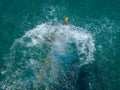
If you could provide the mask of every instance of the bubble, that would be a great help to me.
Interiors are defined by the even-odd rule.
[[[61,24],[53,25],[49,23],[45,23],[40,25],[27,32],[20,38],[15,40],[14,44],[11,47],[10,57],[8,63],[10,64],[7,67],[5,74],[5,78],[3,82],[2,83],[2,88],[5,89],[9,88],[10,89],[25,89],[23,90],[32,89],[45,89],[52,90],[58,87],[66,88],[67,89],[74,88],[73,83],[75,83],[76,79],[77,79],[79,70],[82,65],[87,64],[94,61],[94,53],[95,49],[94,40],[91,34],[82,28],[71,25],[63,25]],[[65,86],[60,86],[63,85]]]

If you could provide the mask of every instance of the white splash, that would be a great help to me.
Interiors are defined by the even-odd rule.
[[[55,87],[60,85],[59,81],[60,83],[61,81],[64,86],[62,87],[71,88],[72,86],[72,82],[74,82],[78,75],[79,69],[81,65],[88,64],[94,60],[94,54],[95,48],[94,41],[92,35],[85,30],[81,28],[70,25],[60,25],[62,24],[53,25],[49,23],[45,23],[45,24],[38,25],[37,27],[25,33],[21,38],[16,40],[11,48],[11,50],[9,62],[6,66],[8,67],[6,72],[2,74],[6,75],[5,79],[1,84],[2,88],[7,90],[11,89],[15,90],[16,89],[20,89],[24,90],[31,89],[54,90]],[[67,80],[70,78],[72,80]]]

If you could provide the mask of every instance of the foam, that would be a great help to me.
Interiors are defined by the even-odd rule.
[[[32,88],[40,88],[44,87],[47,89],[51,89],[56,86],[54,85],[60,85],[59,81],[63,80],[62,81],[65,85],[65,87],[72,86],[72,82],[78,75],[79,69],[82,65],[87,64],[94,61],[94,53],[95,49],[94,40],[91,34],[82,28],[71,25],[63,25],[61,24],[53,25],[49,23],[44,23],[42,24],[37,26],[33,29],[25,33],[21,38],[17,39],[16,40],[11,48],[10,59],[9,61],[10,67],[8,66],[7,72],[2,73],[6,75],[5,79],[2,83],[2,88],[5,89],[9,88],[10,89],[26,89],[29,85],[29,87],[32,86]],[[74,78],[69,81],[65,81],[70,78]],[[76,54],[77,56],[73,55]],[[12,83],[14,82],[15,84]]]

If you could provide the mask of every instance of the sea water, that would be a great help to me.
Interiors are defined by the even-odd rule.
[[[15,0],[10,1],[8,0],[1,0],[0,3],[0,89],[3,90],[56,90],[119,90],[120,76],[120,63],[119,59],[120,53],[120,49],[119,45],[120,41],[120,23],[119,25],[120,17],[120,9],[119,0],[90,0],[62,0],[58,1],[54,0],[41,0],[37,1],[33,0],[23,0],[25,1]],[[70,24],[65,26],[64,19],[67,15],[70,19]]]

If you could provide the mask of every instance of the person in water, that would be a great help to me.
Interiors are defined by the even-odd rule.
[[[52,48],[44,60],[47,62],[45,63],[51,64],[49,63],[54,62],[56,61],[52,61],[53,57],[57,59],[55,60],[59,60],[59,59],[64,61],[68,59],[70,60],[72,56],[67,54],[66,57],[64,54],[63,56],[60,50],[59,52],[59,47],[57,46],[55,46],[53,50]],[[50,44],[55,43],[53,42],[57,40],[59,43],[60,41],[59,40],[64,40],[59,36],[64,36],[65,38],[64,33],[62,33],[55,35],[55,33],[52,33],[50,36],[46,37],[46,41],[52,43]],[[66,17],[64,19],[66,25],[70,24],[69,23],[69,19],[70,18]],[[63,44],[65,43],[61,44],[61,45],[65,45]],[[62,43],[63,42],[61,42],[61,43]],[[52,45],[52,47],[53,47],[53,46]]]
[[[65,19],[64,20],[67,25],[69,24],[69,17],[65,17]]]

